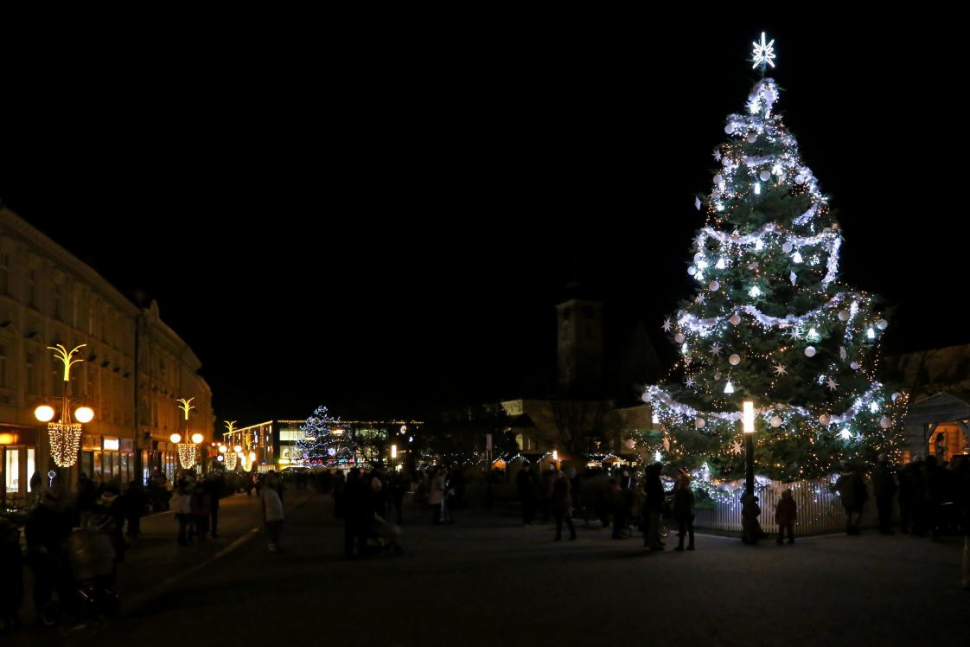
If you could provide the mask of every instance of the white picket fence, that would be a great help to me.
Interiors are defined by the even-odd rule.
[[[774,482],[767,486],[755,486],[761,512],[759,520],[763,529],[770,533],[777,533],[778,527],[775,521],[775,510],[783,491],[791,487],[797,507],[796,535],[822,534],[832,532],[841,532],[845,530],[845,518],[838,494],[831,491],[829,479],[820,479],[786,484]],[[694,527],[733,532],[742,532],[741,502],[739,494],[738,500],[724,503],[717,502],[713,510],[697,510]],[[878,527],[878,518],[871,483],[867,483],[869,498],[864,508],[861,527]]]

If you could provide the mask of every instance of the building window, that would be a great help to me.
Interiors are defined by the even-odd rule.
[[[6,253],[0,252],[0,294],[7,294],[9,291],[9,279],[10,259],[10,255]]]
[[[33,353],[26,353],[26,389],[28,394],[37,394],[36,381],[36,373],[34,363],[35,358]]]
[[[30,269],[28,272],[28,281],[27,285],[28,289],[27,296],[27,302],[29,307],[37,309],[36,298],[36,288],[37,274],[36,270]]]

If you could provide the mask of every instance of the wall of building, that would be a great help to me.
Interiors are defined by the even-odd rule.
[[[59,410],[65,390],[63,367],[48,347],[61,344],[69,350],[83,345],[75,357],[84,360],[72,368],[68,394],[72,399],[72,410],[82,403],[95,409],[95,419],[84,426],[82,464],[102,478],[124,481],[135,477],[142,459],[151,463],[155,451],[169,449],[152,445],[149,439],[165,439],[177,425],[177,397],[196,397],[199,430],[211,439],[213,420],[210,389],[197,372],[202,365],[185,343],[158,318],[158,305],[140,309],[96,272],[7,208],[0,207],[0,450],[1,494],[15,502],[25,496],[31,474],[52,468],[46,428],[34,418],[35,407],[47,403]],[[73,480],[81,469],[77,466],[68,476]]]

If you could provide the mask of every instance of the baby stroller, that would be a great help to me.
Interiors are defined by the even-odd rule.
[[[397,556],[403,555],[403,549],[398,541],[401,535],[401,531],[399,526],[386,520],[379,515],[375,514],[368,528],[367,545],[368,552],[374,555],[385,553],[392,553]]]
[[[45,605],[40,618],[45,625],[52,626],[66,616],[77,621],[97,620],[118,615],[119,601],[112,588],[115,569],[115,552],[111,538],[112,524],[109,517],[107,522],[98,527],[73,529],[69,540],[68,555],[69,572],[63,573],[53,598]]]

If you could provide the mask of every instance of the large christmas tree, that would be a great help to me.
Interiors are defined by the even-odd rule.
[[[729,139],[713,151],[718,166],[710,193],[695,204],[706,213],[706,223],[693,240],[693,257],[687,272],[698,282],[694,295],[663,323],[681,355],[664,384],[649,386],[644,394],[665,434],[666,459],[695,468],[706,461],[717,476],[732,477],[744,474],[740,403],[753,399],[757,410],[756,471],[768,477],[788,481],[833,473],[841,461],[871,462],[880,451],[899,458],[899,430],[905,397],[891,394],[876,379],[881,335],[888,324],[875,309],[873,296],[840,284],[837,279],[841,238],[839,227],[812,171],[802,162],[796,141],[775,111],[780,89],[772,78],[763,78],[751,91],[743,114],[730,114],[724,127]],[[771,48],[762,38],[760,53],[756,42],[756,63],[773,65]]]

